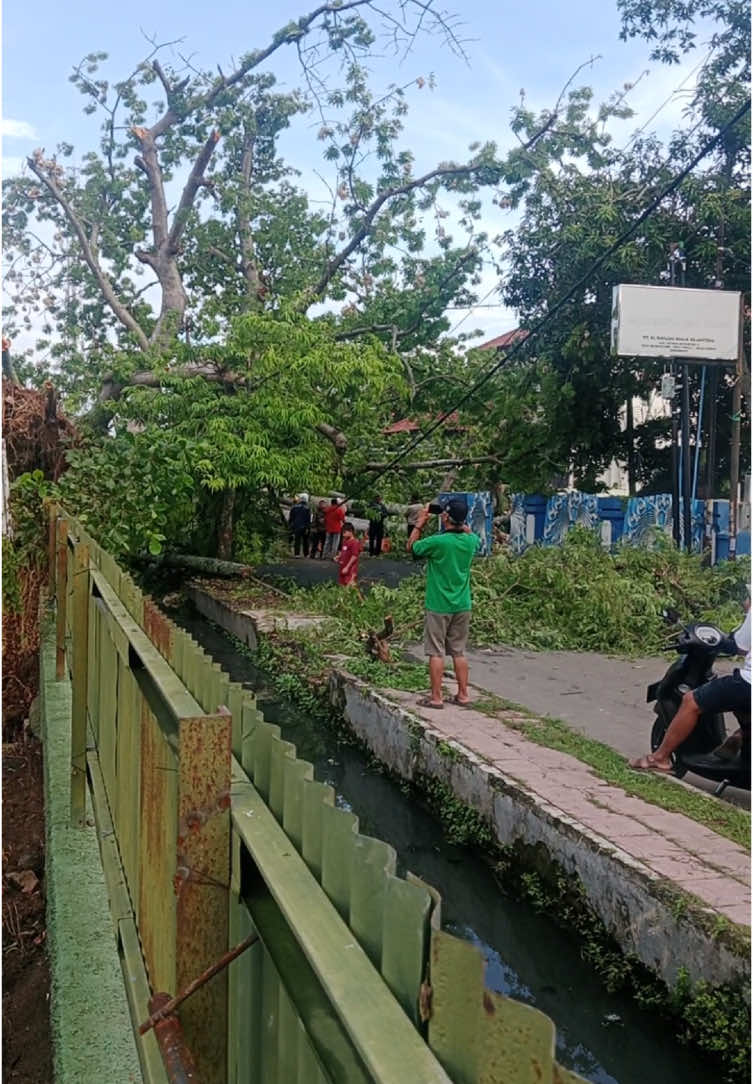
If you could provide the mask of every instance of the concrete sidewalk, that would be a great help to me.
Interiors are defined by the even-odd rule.
[[[501,720],[448,702],[441,711],[417,705],[416,695],[389,689],[388,696],[430,724],[433,729],[464,746],[502,774],[518,782],[540,802],[555,808],[563,819],[573,821],[602,838],[605,847],[618,849],[655,876],[666,879],[733,923],[749,927],[751,918],[751,856],[745,849],[682,814],[667,811],[624,792],[621,788],[604,781],[588,766],[570,755],[535,744],[506,723],[525,718],[512,711],[501,713]]]

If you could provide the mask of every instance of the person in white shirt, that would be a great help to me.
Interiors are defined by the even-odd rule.
[[[655,752],[629,762],[633,769],[670,773],[672,766],[671,755],[677,747],[683,743],[695,727],[701,715],[706,713],[741,712],[749,711],[751,703],[751,629],[750,594],[743,605],[746,611],[744,622],[721,644],[721,653],[746,656],[742,666],[731,675],[720,677],[686,693],[674,718],[669,726],[661,743]],[[740,732],[731,737],[739,740]],[[720,753],[727,743],[714,752]]]

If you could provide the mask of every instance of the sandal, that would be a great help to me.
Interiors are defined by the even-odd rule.
[[[651,760],[649,756],[645,756],[629,762],[629,767],[635,770],[640,771],[653,772],[667,775],[672,773],[672,767],[664,767]]]
[[[426,707],[434,709],[439,710],[444,708],[444,703],[435,703],[427,696],[419,698],[417,702],[418,706]]]
[[[462,701],[458,699],[458,695],[456,694],[450,698],[450,702],[461,708],[469,708],[472,706],[472,702],[470,699],[466,701]]]

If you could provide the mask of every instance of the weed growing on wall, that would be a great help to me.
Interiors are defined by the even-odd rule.
[[[750,1007],[743,990],[729,985],[713,987],[704,982],[693,984],[682,969],[674,988],[670,990],[635,957],[623,953],[589,904],[581,883],[558,872],[538,873],[525,866],[510,848],[506,850],[498,868],[499,883],[510,893],[524,899],[537,910],[576,934],[581,944],[581,955],[595,970],[609,992],[627,990],[642,1008],[659,1014],[666,1019],[680,1041],[696,1047],[717,1064],[718,1072],[710,1065],[710,1078],[725,1084],[743,1084],[749,1079],[750,1051]]]

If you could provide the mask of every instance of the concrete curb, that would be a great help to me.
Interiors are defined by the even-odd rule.
[[[43,628],[40,656],[40,685],[45,785],[47,916],[48,951],[51,965],[51,1027],[53,1039],[54,1077],[56,1084],[101,1084],[105,1081],[142,1082],[142,1075],[123,980],[91,806],[87,792],[87,827],[80,829],[70,827],[70,770],[71,692],[69,680],[55,681],[55,626]]]
[[[732,938],[722,939],[712,933],[716,911],[662,878],[631,855],[546,800],[394,700],[346,672],[334,670],[329,679],[330,700],[362,743],[395,774],[406,781],[434,780],[445,786],[454,797],[481,817],[500,846],[515,848],[530,868],[557,870],[578,878],[591,907],[625,953],[636,957],[672,989],[683,969],[694,983],[702,979],[713,986],[728,984],[740,985],[748,998],[750,982],[750,954]],[[198,611],[254,649],[265,632],[252,613],[238,612],[194,585],[187,590]]]
[[[255,652],[258,646],[259,638],[274,632],[285,631],[311,630],[322,624],[327,618],[293,614],[285,615],[278,615],[265,610],[233,609],[195,585],[188,583],[184,589],[186,595],[204,617],[224,628]]]

